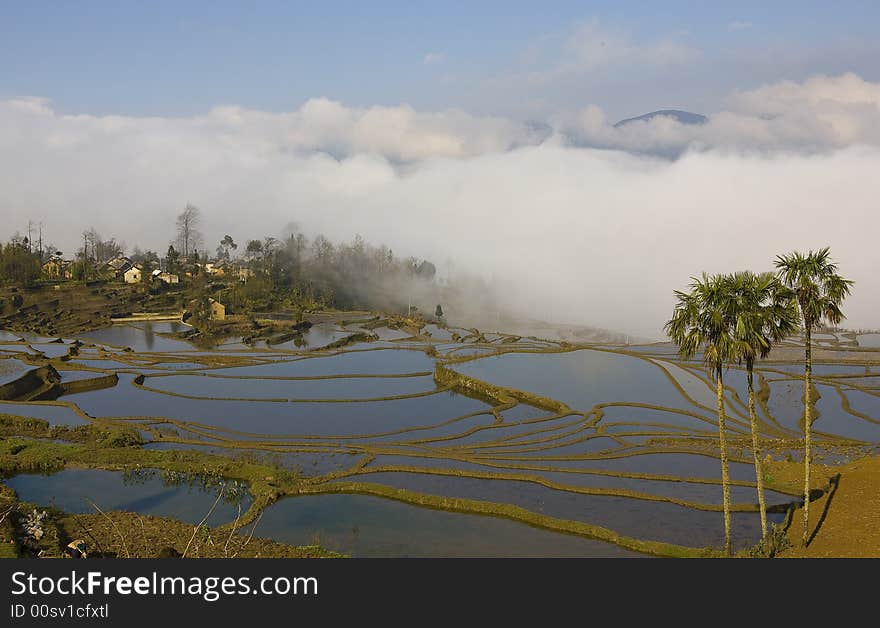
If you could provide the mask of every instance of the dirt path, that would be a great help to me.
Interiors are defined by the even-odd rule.
[[[880,557],[880,456],[864,458],[838,467],[818,467],[814,472],[817,483],[839,475],[834,488],[821,498],[811,503],[810,512],[810,527],[812,538],[806,548],[800,547],[803,514],[801,510],[796,511],[788,535],[793,547],[781,554],[782,557],[806,557],[810,558],[831,557]],[[799,464],[792,467],[801,468]]]

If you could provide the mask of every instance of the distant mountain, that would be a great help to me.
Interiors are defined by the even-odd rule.
[[[547,123],[535,120],[527,120],[524,125],[525,129],[530,141],[535,144],[540,144],[553,134],[553,127],[548,124]]]
[[[689,125],[706,123],[709,119],[703,115],[680,110],[658,110],[640,116],[622,120],[613,125],[617,128],[636,121],[649,121],[658,116],[664,116],[673,118],[680,123]]]

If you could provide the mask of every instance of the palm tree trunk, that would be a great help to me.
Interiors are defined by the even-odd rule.
[[[731,527],[730,502],[730,493],[726,437],[723,382],[722,377],[722,368],[720,364],[716,368],[716,381],[717,405],[719,424],[719,438],[722,478],[723,509],[725,536],[725,552],[727,556],[732,556]]]
[[[753,382],[753,363],[747,360],[747,374],[749,410],[755,471],[762,532],[762,539],[767,539],[767,527],[766,506],[763,479],[763,473],[758,440],[758,433]]]
[[[805,440],[804,461],[804,514],[803,525],[802,546],[806,547],[809,536],[810,475],[811,455],[812,392],[812,382],[811,330],[811,325],[805,325],[806,336],[805,359],[805,394],[804,433]]]

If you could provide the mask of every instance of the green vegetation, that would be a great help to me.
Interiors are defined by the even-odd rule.
[[[40,276],[41,264],[39,254],[32,251],[26,241],[15,238],[5,245],[0,244],[0,285],[8,283],[17,284],[24,286],[29,286],[34,284]]]
[[[768,532],[761,453],[755,405],[754,368],[756,358],[766,359],[775,343],[779,343],[797,329],[797,314],[789,291],[784,288],[772,273],[755,274],[747,270],[727,278],[731,297],[728,304],[732,309],[731,316],[734,320],[735,351],[737,360],[746,364],[750,426],[762,531],[762,541],[768,540]]]
[[[839,276],[827,247],[805,255],[799,252],[778,256],[775,262],[777,274],[742,272],[731,275],[704,276],[693,280],[690,293],[676,291],[677,303],[672,319],[666,325],[667,332],[684,358],[690,358],[702,349],[705,361],[715,376],[718,403],[719,435],[725,508],[725,535],[728,556],[730,551],[725,424],[722,370],[733,361],[746,363],[752,449],[761,514],[763,541],[769,542],[764,495],[753,376],[755,358],[767,358],[774,344],[781,342],[796,329],[799,318],[803,323],[805,336],[804,455],[804,524],[802,542],[805,547],[808,538],[809,504],[813,497],[810,485],[812,414],[817,393],[812,383],[812,330],[824,321],[835,326],[844,318],[840,306],[854,283]]]
[[[704,274],[702,279],[693,279],[690,293],[676,291],[677,304],[672,319],[667,323],[666,328],[673,342],[679,346],[682,357],[691,358],[702,348],[704,361],[715,378],[722,478],[725,538],[725,552],[729,557],[732,553],[729,476],[724,403],[723,372],[725,366],[736,357],[736,339],[730,318],[730,284],[722,275],[710,277]]]
[[[178,284],[176,306],[182,310],[193,302],[202,303],[210,296],[222,302],[230,314],[244,315],[281,309],[302,313],[332,308],[348,309],[369,309],[403,313],[417,310],[410,302],[415,294],[422,298],[441,290],[433,281],[437,269],[431,262],[412,257],[399,259],[385,246],[373,247],[358,236],[350,243],[334,243],[320,234],[312,240],[296,230],[286,232],[283,238],[268,237],[248,241],[240,258],[235,256],[239,247],[231,235],[225,235],[216,248],[216,257],[212,260],[204,248],[201,230],[204,216],[198,207],[187,204],[177,217],[173,241],[162,260],[155,252],[134,246],[129,258],[124,257],[126,246],[112,238],[106,239],[92,227],[82,233],[82,244],[68,260],[51,245],[43,246],[41,234],[38,244],[29,239],[32,225],[28,225],[28,237],[15,235],[7,245],[0,245],[0,286],[31,287],[43,283],[55,285],[97,282],[120,284],[125,271],[134,264],[141,271],[140,282],[145,293],[162,294]],[[0,298],[0,316],[10,304],[19,311],[25,305],[19,295],[11,299]],[[174,284],[152,276],[153,269],[160,269],[176,277]]]
[[[813,392],[812,377],[812,330],[824,321],[834,325],[839,324],[844,318],[840,306],[850,291],[853,282],[845,279],[837,273],[837,267],[830,257],[830,251],[827,247],[815,252],[811,251],[805,255],[799,252],[778,256],[775,263],[781,281],[792,290],[800,312],[805,334],[804,409],[804,522],[802,545],[806,546],[809,534],[810,472]]]

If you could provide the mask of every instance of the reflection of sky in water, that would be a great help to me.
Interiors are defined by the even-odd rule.
[[[420,474],[387,472],[367,474],[362,480],[429,494],[514,504],[531,511],[552,517],[589,523],[614,530],[626,536],[693,546],[717,545],[723,542],[723,529],[720,512],[696,510],[669,503],[600,495],[586,495],[551,489],[541,485],[529,482]],[[742,515],[734,514],[732,534],[738,547],[746,547],[760,540],[760,522],[756,512]]]
[[[30,403],[0,402],[0,413],[37,418],[47,420],[50,425],[81,425],[89,422],[82,418],[71,409],[65,406],[58,406],[40,403]]]
[[[7,358],[5,359],[0,359],[0,384],[4,384],[15,380],[22,376],[29,370],[35,368],[35,367],[26,364],[15,358]]]
[[[174,518],[195,524],[201,521],[211,508],[217,497],[217,490],[204,490],[198,487],[164,485],[160,473],[144,479],[127,482],[121,472],[87,469],[70,469],[51,475],[19,475],[5,481],[16,491],[21,499],[41,505],[52,505],[68,512],[79,513],[97,513],[87,500],[92,501],[105,511],[118,510]],[[212,527],[234,520],[238,508],[221,500],[208,522]],[[246,510],[251,501],[248,495],[242,503],[242,513]]]
[[[842,406],[842,400],[837,390],[832,387],[820,384],[816,386],[822,396],[815,404],[820,416],[813,423],[813,429],[818,431],[869,442],[880,442],[880,424],[870,422],[845,412]],[[849,391],[845,393],[850,402],[853,409],[869,416],[880,418],[880,398],[858,391]]]
[[[154,377],[145,380],[145,385],[155,389],[183,394],[219,398],[300,399],[347,399],[370,398],[417,394],[435,390],[436,386],[432,376],[397,378],[348,378],[309,380],[242,379],[186,375]]]
[[[67,370],[58,370],[62,380],[62,383],[76,381],[107,377],[107,375],[103,373],[89,371]]]
[[[455,439],[472,428],[497,425],[486,403],[451,393],[380,402],[282,403],[188,399],[141,390],[131,385],[133,375],[121,375],[118,387],[64,396],[95,416],[166,416],[229,429],[280,436],[333,436],[333,446],[353,450],[371,443],[400,455],[382,454],[369,466],[386,464],[530,474],[573,486],[625,489],[712,505],[721,502],[719,485],[507,468],[514,465],[719,479],[721,465],[715,457],[683,453],[650,453],[609,459],[597,452],[616,450],[620,443],[590,428],[574,433],[586,420],[575,415],[517,426],[510,423],[550,415],[548,411],[521,404],[505,412],[498,426]],[[601,542],[539,530],[517,522],[431,510],[367,496],[325,495],[283,500],[267,509],[258,534],[298,544],[314,542],[355,555],[409,556],[624,555],[628,552]],[[596,404],[611,402],[643,403],[697,412],[709,422],[671,411],[625,406],[607,407],[599,424],[613,433],[704,434],[715,442],[714,388],[678,363],[673,345],[667,344],[625,348],[640,351],[649,359],[595,350],[554,353],[511,353],[451,366],[453,370],[495,384],[520,389],[565,402],[576,410],[587,412]],[[625,535],[695,546],[722,543],[721,513],[691,510],[668,503],[572,493],[525,482],[386,472],[358,475],[352,479],[427,493],[518,505],[532,511],[603,526]],[[272,363],[207,370],[221,376],[281,377],[432,372],[436,361],[421,351],[390,349],[405,332],[377,329],[384,340],[354,346],[381,350],[341,351],[318,357],[286,355],[277,350],[314,349],[352,333],[327,322],[313,326],[302,340],[248,350],[249,355],[271,357]],[[409,378],[346,378],[319,380],[240,379],[179,375],[146,379],[147,386],[198,396],[338,400],[414,394],[435,389],[432,374]],[[64,475],[17,480],[24,489],[50,499],[82,500],[82,491],[103,495],[110,506],[199,520],[214,498],[148,480],[143,486],[123,486],[119,475]],[[156,355],[169,370],[198,367],[194,356],[233,355],[229,347],[203,352],[185,342],[160,336],[187,328],[178,322],[140,323],[90,332],[89,338],[105,343],[132,347],[137,352],[182,352],[188,364],[174,364]],[[211,446],[173,445],[159,442],[147,446],[152,449],[199,449],[218,454],[252,456],[315,475],[350,467],[365,454],[234,451]],[[839,394],[821,381],[818,430],[864,439],[880,439],[879,427],[841,412]],[[773,382],[769,406],[784,426],[798,433],[803,382]],[[69,408],[19,404],[0,404],[0,411],[47,418],[56,423],[82,423]],[[755,541],[760,527],[755,513],[734,514],[734,536],[740,547]],[[851,391],[852,407],[873,416],[880,413],[880,397]],[[746,403],[745,372],[734,368],[725,371],[725,383]],[[864,373],[864,366],[818,365],[815,374]],[[754,482],[753,465],[732,461],[732,479]],[[93,359],[93,355],[75,362],[149,372],[151,368]],[[665,367],[678,384],[709,410],[692,407],[658,365]],[[754,503],[754,488],[732,487],[735,503]],[[485,350],[472,346],[444,342],[437,347],[462,355]],[[416,456],[420,450],[446,456],[479,456],[466,461]],[[425,429],[363,439],[356,436],[416,427]],[[730,423],[732,433],[748,434],[747,417]],[[777,366],[799,378],[803,367],[796,363]],[[438,427],[432,426],[475,411],[485,413]],[[64,381],[96,376],[89,373],[63,372]],[[577,455],[600,456],[592,460],[553,460]],[[787,502],[789,498],[769,492],[769,503]],[[437,341],[449,334],[428,327]],[[632,436],[626,440],[639,445],[646,437]],[[585,435],[599,435],[590,441],[572,442]],[[66,345],[55,344],[51,351],[66,351]],[[661,423],[670,428],[649,427],[646,423]],[[743,416],[742,405],[728,406]]]
[[[880,348],[880,333],[876,333],[872,334],[864,334],[857,336],[857,340],[860,347],[873,348]]]
[[[498,385],[521,389],[564,402],[573,408],[587,412],[596,404],[604,402],[633,401],[679,408],[691,406],[657,366],[641,358],[593,350],[580,350],[566,353],[540,354],[513,353],[481,359],[452,366],[455,371]]]
[[[434,368],[434,360],[421,351],[397,349],[382,349],[373,351],[351,351],[323,356],[290,359],[277,363],[221,369],[211,371],[224,375],[263,376],[268,377],[293,377],[347,374],[399,374],[419,372],[432,372]]]
[[[82,338],[99,344],[106,344],[118,347],[129,347],[136,352],[173,352],[194,350],[193,346],[185,341],[164,337],[154,331],[154,326],[160,323],[139,323],[141,328],[125,325],[117,325],[83,333]]]
[[[305,497],[284,499],[266,509],[258,527],[261,534],[283,542],[301,545],[315,543],[357,557],[621,557],[640,555],[601,541],[543,530],[510,520],[487,516],[446,512],[365,495],[314,495]]]
[[[311,403],[267,402],[190,399],[143,390],[130,385],[135,376],[121,373],[117,387],[67,395],[64,399],[76,404],[91,416],[142,416],[171,417],[239,431],[283,435],[323,435],[366,434],[397,430],[410,426],[434,424],[472,412],[486,409],[486,404],[451,392],[443,392],[421,397],[374,402]]]

